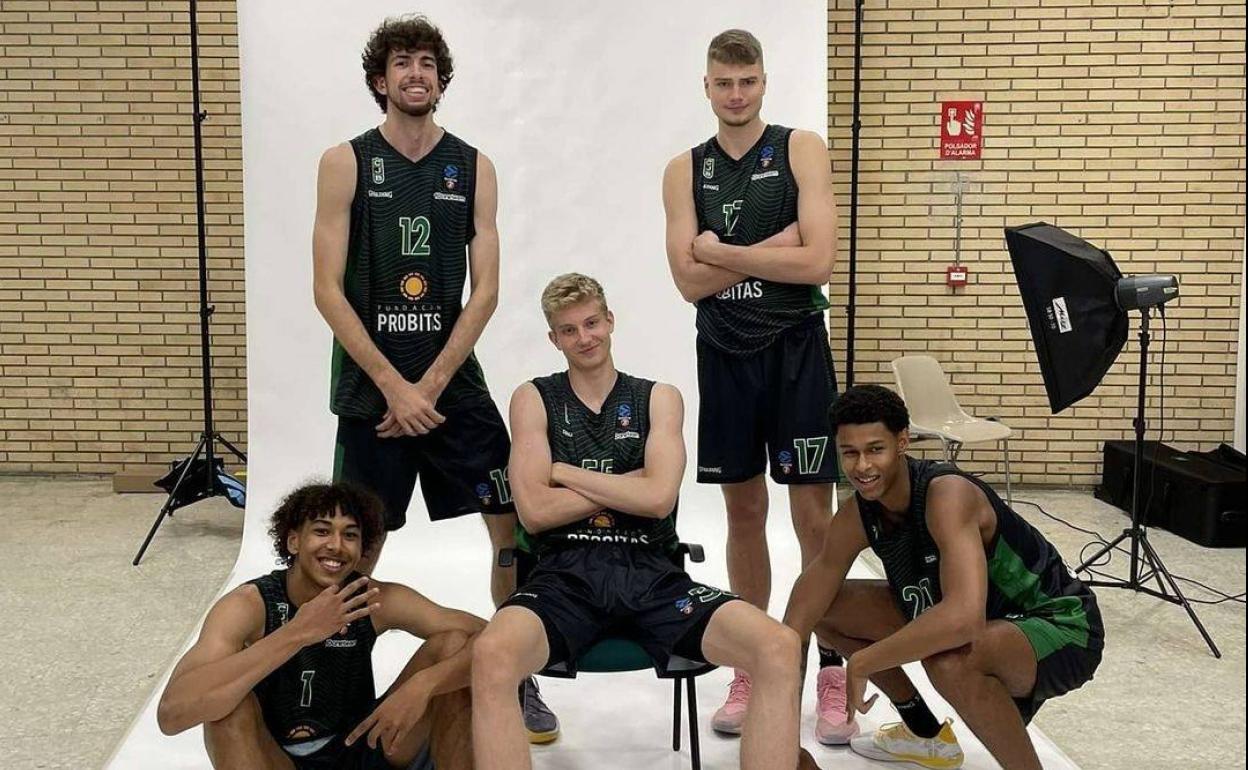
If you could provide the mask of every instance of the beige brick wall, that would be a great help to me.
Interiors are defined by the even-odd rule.
[[[1045,218],[1111,250],[1124,272],[1175,272],[1183,295],[1168,311],[1165,438],[1186,447],[1229,440],[1234,410],[1234,361],[1244,220],[1244,5],[1227,1],[867,0],[864,70],[856,381],[888,382],[892,357],[929,350],[944,362],[965,405],[976,413],[999,416],[1019,431],[1015,467],[1028,482],[1093,484],[1102,440],[1127,436],[1133,404],[1134,338],[1094,396],[1058,416],[1050,417],[1000,228]],[[0,14],[0,471],[102,472],[164,463],[191,450],[201,424],[188,39],[184,2],[4,0]],[[245,438],[241,156],[234,2],[200,2],[210,263],[218,425],[233,441]],[[836,0],[829,9],[829,128],[843,214],[847,214],[852,80],[852,1]],[[987,141],[982,162],[938,162],[937,103],[957,98],[985,100]],[[964,204],[963,258],[972,270],[972,284],[955,295],[942,282],[953,252],[951,176],[957,168],[975,183]],[[844,273],[834,287],[833,338],[839,362],[844,360]],[[990,470],[995,451],[971,453],[970,467]]]
[[[1093,485],[1099,477],[1102,441],[1129,437],[1135,407],[1136,313],[1128,345],[1094,395],[1058,415],[1051,416],[1002,234],[1003,226],[1048,220],[1110,251],[1124,273],[1172,272],[1180,277],[1181,297],[1167,307],[1166,335],[1155,320],[1150,372],[1161,373],[1161,339],[1165,336],[1165,439],[1185,448],[1232,440],[1236,350],[1245,211],[1245,6],[1237,0],[866,0],[862,83],[856,382],[892,383],[891,359],[924,351],[941,360],[963,405],[974,414],[999,417],[1016,430],[1014,471],[1030,483]],[[853,2],[834,0],[829,9],[829,127],[844,233],[847,239],[852,106]],[[984,100],[985,147],[980,161],[938,161],[940,101]],[[974,183],[963,200],[963,261],[971,270],[971,284],[955,292],[943,284],[954,251],[952,176],[959,169]],[[844,361],[845,314],[834,308],[831,328],[838,361]],[[970,454],[970,468],[992,472],[1000,451],[985,449]],[[1157,436],[1160,381],[1152,377],[1149,438]],[[843,308],[847,289],[843,271],[833,288],[834,303]]]
[[[0,472],[104,472],[161,464],[191,452],[202,425],[199,347],[197,251],[188,28],[185,2],[2,0],[0,16]],[[201,100],[210,117],[204,125],[210,300],[217,307],[213,322],[215,414],[219,430],[236,443],[246,438],[242,239],[242,196],[235,2],[200,3]]]

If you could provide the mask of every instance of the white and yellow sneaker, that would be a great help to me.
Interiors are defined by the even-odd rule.
[[[935,738],[919,738],[902,722],[884,724],[871,735],[859,735],[850,740],[851,749],[859,755],[880,761],[907,762],[935,770],[955,770],[963,765],[964,755],[952,730],[952,720],[947,719]]]

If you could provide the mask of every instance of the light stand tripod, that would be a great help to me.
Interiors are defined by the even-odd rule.
[[[1112,578],[1083,581],[1087,586],[1122,588],[1144,593],[1184,608],[1216,658],[1221,658],[1220,651],[1148,539],[1141,497],[1143,485],[1142,460],[1144,452],[1146,375],[1149,340],[1149,307],[1141,307],[1139,371],[1133,466],[1133,484],[1131,518],[1131,526],[1114,539],[1103,546],[1076,568],[1076,572],[1089,571],[1096,561],[1114,549],[1124,540],[1130,540],[1130,561],[1129,576],[1125,579]],[[1156,579],[1158,590],[1144,584],[1151,579]],[[1146,562],[1149,571],[1143,573],[1142,562]],[[1165,587],[1168,582],[1170,591]]]
[[[197,34],[197,0],[189,0],[189,21],[193,101],[194,148],[198,247],[200,336],[204,427],[197,444],[190,457],[174,467],[180,467],[180,473],[132,563],[137,566],[163,520],[179,507],[207,498],[226,494],[226,489],[217,476],[214,448],[217,440],[245,465],[247,460],[245,454],[214,430],[212,411],[212,388],[209,320],[215,308],[208,304],[202,137],[201,124],[207,117],[200,104],[199,69]],[[203,479],[198,477],[197,461],[203,455]],[[190,486],[189,499],[179,498],[179,493],[187,494]]]

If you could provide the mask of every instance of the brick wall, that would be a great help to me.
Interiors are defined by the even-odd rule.
[[[1050,415],[1001,234],[1002,226],[1045,219],[1109,249],[1125,272],[1174,272],[1182,281],[1182,297],[1167,310],[1165,437],[1185,447],[1230,439],[1234,411],[1235,349],[1244,228],[1244,5],[1230,0],[1095,0],[866,0],[856,381],[890,382],[890,359],[926,350],[942,360],[964,405],[974,413],[999,416],[1018,431],[1014,469],[1028,482],[1090,484],[1096,480],[1101,441],[1127,436],[1133,407],[1134,336],[1104,383],[1092,396],[1059,416]],[[0,23],[0,471],[102,472],[163,463],[190,450],[201,425],[188,39],[184,2],[3,0]],[[234,441],[245,438],[241,169],[235,3],[203,1],[200,8],[209,237],[218,427]],[[829,6],[829,131],[846,232],[852,88],[852,1],[836,0]],[[952,98],[985,100],[985,159],[958,163],[937,161],[937,103]],[[942,284],[953,243],[951,180],[957,169],[973,182],[964,202],[963,259],[972,271],[972,284],[955,294]],[[844,272],[834,284],[833,340],[838,360],[844,362]],[[989,470],[998,453],[985,449],[969,455],[970,467]]]
[[[0,472],[106,472],[161,464],[190,452],[202,427],[199,345],[197,250],[188,27],[185,2],[65,2],[2,0],[0,20]],[[236,25],[233,1],[199,3],[202,102],[210,117],[204,127],[210,298],[217,310],[213,320],[215,414],[219,430],[236,442],[246,438],[242,239],[242,196]]]
[[[1045,219],[1109,250],[1124,273],[1174,272],[1181,282],[1181,297],[1167,307],[1166,335],[1154,318],[1150,372],[1161,373],[1161,338],[1165,343],[1165,439],[1183,447],[1208,447],[1233,436],[1235,362],[1245,215],[1244,4],[1238,0],[866,0],[862,83],[856,382],[892,383],[891,359],[924,351],[940,360],[968,412],[999,417],[1016,430],[1013,470],[1029,483],[1095,484],[1103,440],[1129,437],[1135,408],[1136,313],[1128,345],[1095,394],[1057,416],[1051,416],[1001,228]],[[847,239],[852,102],[853,3],[834,0],[829,9],[829,126],[844,232]],[[939,161],[939,102],[960,99],[985,101],[985,147],[981,161]],[[953,174],[960,169],[972,183],[963,204],[963,261],[971,270],[971,285],[955,291],[944,286],[945,267],[953,261]],[[845,316],[834,308],[831,327],[838,361],[844,361]],[[972,453],[970,467],[992,472],[1000,450],[986,449]],[[1158,429],[1159,381],[1153,377],[1149,430]],[[833,287],[834,304],[844,307],[847,286],[843,271]]]

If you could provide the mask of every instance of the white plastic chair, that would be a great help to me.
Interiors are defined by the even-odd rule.
[[[956,463],[958,454],[963,445],[1004,441],[1004,461],[1008,503],[1013,504],[1008,441],[1013,432],[1008,426],[994,419],[977,418],[969,414],[960,406],[938,361],[929,355],[903,356],[891,361],[898,389],[910,413],[910,428],[913,439],[934,439],[941,442],[945,461]]]

